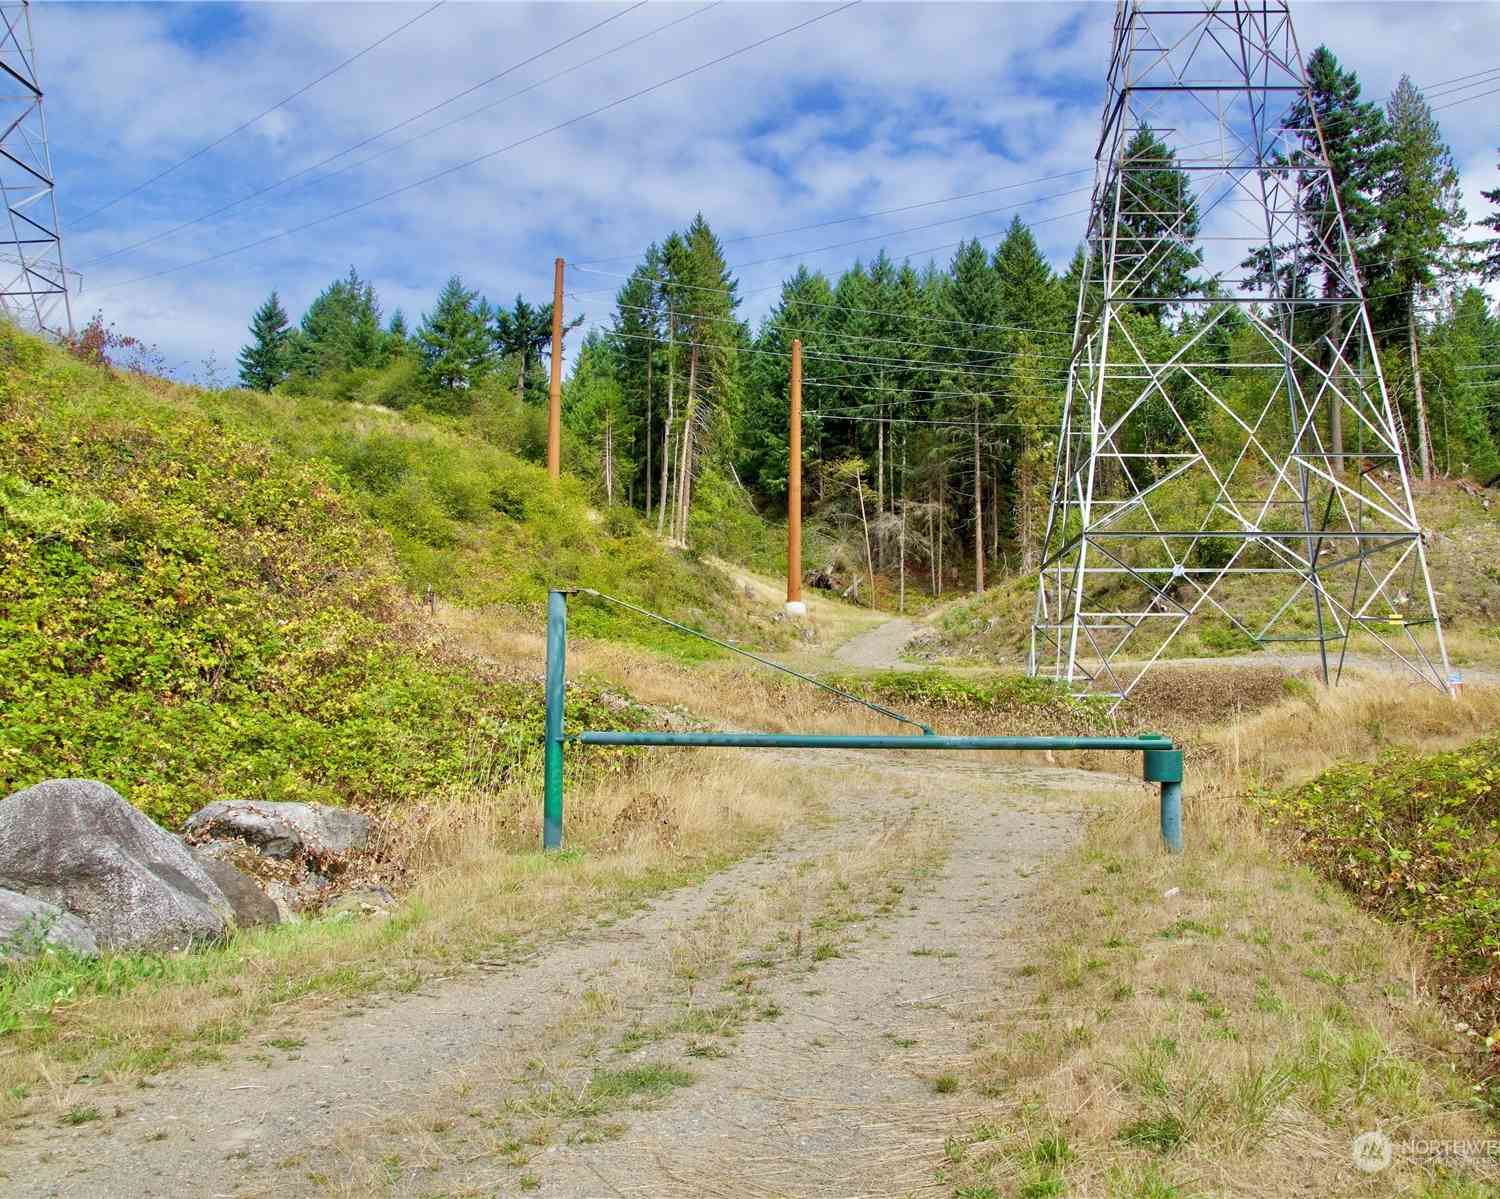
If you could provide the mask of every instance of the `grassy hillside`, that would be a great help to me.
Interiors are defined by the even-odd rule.
[[[172,400],[179,406],[249,439],[268,442],[286,455],[314,465],[330,484],[390,536],[404,584],[419,596],[430,586],[439,597],[470,607],[501,605],[522,611],[540,623],[549,586],[589,586],[729,636],[769,643],[781,636],[779,628],[747,606],[721,573],[695,557],[666,549],[641,519],[626,507],[595,507],[583,482],[567,476],[555,487],[541,468],[505,448],[514,433],[500,417],[450,417],[415,409],[400,411],[318,397],[175,389]],[[691,657],[711,649],[616,608],[576,604],[571,620],[578,632],[635,641]],[[716,492],[715,511],[698,519],[717,531],[733,503]],[[756,521],[752,514],[735,512],[739,523]]]
[[[203,803],[223,796],[390,804],[460,785],[479,771],[524,772],[539,750],[541,711],[536,681],[483,672],[448,651],[419,618],[400,583],[429,577],[449,588],[532,604],[545,579],[627,586],[657,602],[695,596],[707,607],[727,587],[702,568],[667,565],[632,527],[587,548],[585,508],[570,491],[555,498],[528,467],[478,448],[445,454],[456,434],[374,420],[341,436],[333,408],[232,395],[189,394],[77,363],[56,350],[0,324],[0,712],[0,795],[48,777],[79,775],[107,780],[153,817],[176,824]],[[276,428],[274,447],[253,436],[258,420]],[[620,722],[620,714],[601,708],[590,721]],[[319,461],[319,451],[341,458],[342,471]],[[574,703],[593,707],[596,697],[580,690]],[[537,514],[526,523],[500,509]]]
[[[1428,534],[1427,555],[1451,656],[1456,664],[1485,662],[1500,652],[1500,537],[1500,506],[1444,482],[1416,496],[1419,517]],[[1035,599],[1035,575],[1028,578],[1006,578],[993,585],[985,596],[958,599],[939,618],[940,637],[927,645],[929,654],[985,661],[1024,662]],[[1225,619],[1210,614],[1182,632],[1166,652],[1170,657],[1205,657],[1252,652],[1257,648]],[[1285,579],[1272,584],[1250,576],[1227,579],[1215,593],[1232,609],[1271,617],[1285,593]],[[1360,639],[1360,652],[1384,652],[1372,638]],[[1312,652],[1311,644],[1292,648]]]

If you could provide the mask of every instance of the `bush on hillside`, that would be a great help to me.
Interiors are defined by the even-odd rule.
[[[377,806],[421,798],[470,782],[475,775],[527,777],[540,753],[542,712],[538,682],[487,675],[450,655],[409,614],[387,537],[335,491],[327,467],[258,445],[172,396],[158,397],[129,380],[86,366],[0,323],[0,713],[0,796],[49,777],[82,776],[106,780],[154,818],[175,826],[205,802],[223,798],[307,800]],[[401,522],[451,521],[475,501],[435,489],[411,500],[412,467],[404,442],[354,439],[371,502],[409,505]],[[632,719],[578,690],[570,718],[614,728]]]
[[[1500,737],[1488,737],[1457,751],[1433,754],[1393,751],[1377,763],[1341,764],[1300,787],[1264,798],[1263,806],[1270,823],[1290,836],[1301,856],[1349,890],[1363,906],[1417,929],[1442,965],[1452,997],[1492,1027],[1500,1028]]]

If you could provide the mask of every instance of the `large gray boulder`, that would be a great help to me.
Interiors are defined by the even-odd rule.
[[[190,847],[190,851],[195,860],[228,900],[232,907],[236,926],[242,929],[280,923],[280,913],[276,904],[254,879],[233,865]]]
[[[230,903],[182,844],[101,782],[69,779],[43,782],[0,801],[0,886],[52,903],[81,918],[93,931],[103,948],[166,950],[221,936],[233,914]]]
[[[302,852],[318,856],[343,854],[364,849],[368,846],[369,826],[368,818],[355,810],[318,804],[258,801],[221,801],[207,805],[194,814],[184,826],[189,839],[209,837],[234,837],[253,845],[263,854],[277,858],[291,858]]]
[[[49,946],[66,949],[81,956],[96,956],[99,949],[93,932],[85,923],[56,905],[10,890],[0,889],[0,961],[34,955]]]

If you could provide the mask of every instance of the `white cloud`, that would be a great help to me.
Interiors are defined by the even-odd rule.
[[[160,343],[174,360],[196,365],[212,348],[222,364],[233,359],[252,309],[274,285],[294,312],[351,264],[376,282],[388,309],[400,304],[413,320],[455,270],[495,299],[548,294],[554,255],[583,260],[636,252],[702,210],[725,239],[1029,180],[1091,164],[1113,11],[1101,4],[866,4],[514,150],[296,235],[181,272],[107,289],[322,217],[514,141],[828,9],[830,5],[726,3],[551,84],[312,187],[279,189],[153,245],[86,268],[85,313],[97,302],[123,328]],[[35,15],[64,215],[81,215],[217,137],[421,10],[419,5],[44,5]],[[80,264],[266,186],[620,10],[593,5],[446,5],[227,143],[100,215],[67,229],[67,259]],[[1303,48],[1325,39],[1380,97],[1405,70],[1422,83],[1476,70],[1472,47],[1500,44],[1500,6],[1297,6]],[[748,261],[888,231],[895,254],[1005,227],[1008,212],[901,236],[905,228],[1089,183],[1087,176],[867,221],[729,245],[730,261]],[[353,162],[687,14],[689,7],[653,2],[335,165]],[[1441,113],[1471,187],[1485,186],[1489,106],[1482,102]],[[1084,196],[1021,209],[1055,259],[1065,259],[1082,234]],[[829,272],[879,248],[871,242],[808,259]],[[795,262],[747,269],[747,289],[774,284]],[[580,291],[612,290],[615,279],[578,275],[569,282]],[[587,297],[591,317],[606,313],[607,296]],[[774,297],[774,288],[751,299],[752,316]]]

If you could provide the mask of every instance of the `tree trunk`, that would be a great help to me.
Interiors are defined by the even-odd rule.
[[[905,436],[903,432],[902,445],[901,494],[900,502],[900,525],[898,542],[899,564],[899,589],[898,612],[904,615],[905,578],[906,572],[906,531],[907,507],[905,495],[906,481],[906,449]]]
[[[979,419],[979,409],[976,403],[974,410],[973,441],[974,457],[975,591],[976,596],[984,593],[985,587],[985,556],[983,506],[983,483],[982,458]]]
[[[1413,294],[1408,323],[1410,354],[1418,430],[1419,452],[1421,475],[1424,484],[1431,482],[1431,454],[1430,437],[1421,376],[1415,298]]]
[[[527,358],[526,350],[522,348],[520,352],[516,390],[516,395],[518,406],[524,404],[524,387]]]
[[[663,535],[668,503],[670,475],[672,426],[675,419],[675,398],[674,339],[675,327],[673,317],[669,309],[668,376],[668,414],[663,427],[663,445],[661,461],[661,474],[658,501],[657,526],[658,538]]]
[[[653,356],[652,345],[648,342],[646,360],[646,401],[645,448],[645,501],[644,508],[645,516],[649,520],[651,514],[652,498],[652,364]]]
[[[943,568],[944,519],[946,496],[946,467],[940,470],[939,478],[937,509],[937,539],[936,544],[937,566],[937,589],[934,595],[940,598],[944,579]]]
[[[607,409],[606,414],[606,422],[604,444],[604,467],[607,504],[612,505],[614,501],[614,474],[612,409]]]
[[[931,499],[932,492],[929,487],[929,504],[927,513],[929,564],[931,580],[931,588],[934,598],[938,593],[938,585],[936,551],[936,541],[934,533],[934,519],[933,514],[935,506]]]
[[[883,514],[885,499],[885,435],[884,402],[882,398],[877,405],[877,516]],[[884,563],[882,554],[882,568]]]
[[[989,557],[991,562],[999,561],[1000,557],[1001,519],[1001,464],[998,453],[991,456],[990,497],[990,522],[991,536]]]
[[[687,396],[679,445],[679,461],[677,485],[672,523],[672,539],[686,545],[687,528],[691,489],[691,471],[695,438],[694,421],[696,409],[696,370],[698,359],[698,348],[695,343],[690,352],[690,359]]]
[[[856,485],[860,506],[860,512],[867,558],[867,573],[870,581],[871,593],[871,606],[875,608],[878,597],[873,560],[870,535],[862,479],[860,475],[856,473]]]

